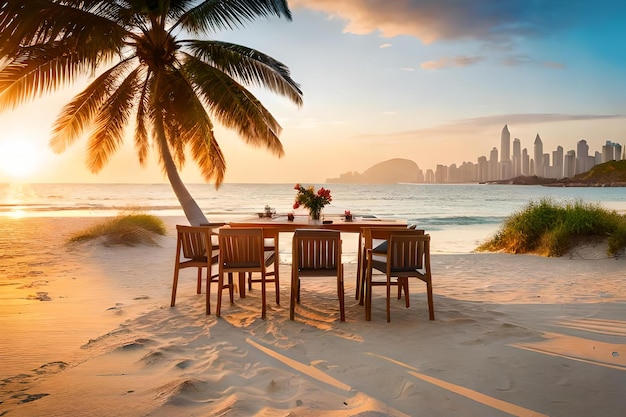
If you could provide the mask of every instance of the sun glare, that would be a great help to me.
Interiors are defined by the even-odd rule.
[[[0,142],[0,171],[5,174],[15,179],[21,179],[27,177],[35,172],[39,167],[42,159],[41,152],[35,145],[24,140],[13,139]]]

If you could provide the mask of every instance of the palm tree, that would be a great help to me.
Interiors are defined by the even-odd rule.
[[[216,30],[238,28],[258,17],[292,17],[286,0],[0,0],[0,110],[11,108],[89,76],[91,83],[64,106],[54,125],[50,145],[55,152],[62,152],[87,132],[88,136],[87,164],[92,172],[99,172],[124,142],[125,131],[134,118],[134,144],[140,164],[144,166],[151,148],[155,153],[191,225],[206,223],[207,219],[182,182],[178,170],[183,167],[188,154],[198,166],[205,181],[214,181],[218,188],[224,177],[226,163],[213,132],[214,120],[236,131],[248,144],[265,147],[280,158],[284,152],[279,137],[281,127],[272,115],[244,85],[264,87],[302,105],[302,92],[284,64],[256,50],[236,44],[196,38],[201,34],[206,38]]]

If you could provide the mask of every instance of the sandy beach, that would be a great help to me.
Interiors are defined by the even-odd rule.
[[[373,295],[373,319],[369,323],[354,296],[356,263],[346,262],[346,322],[340,322],[333,278],[308,281],[302,285],[302,304],[296,308],[296,321],[289,321],[289,262],[281,256],[281,306],[268,303],[268,320],[262,321],[259,285],[233,304],[223,305],[222,318],[204,315],[204,295],[195,294],[195,270],[182,270],[176,308],[169,307],[175,249],[175,223],[185,223],[183,218],[166,218],[169,232],[153,246],[105,246],[97,242],[66,245],[67,236],[101,220],[97,218],[0,218],[0,416],[536,416],[625,416],[626,400],[626,256],[607,259],[601,247],[585,246],[562,258],[543,258],[531,255],[485,254],[432,255],[436,321],[429,321],[424,285],[411,281],[411,308],[404,308],[404,301],[392,301],[391,323],[386,322],[383,288]]]

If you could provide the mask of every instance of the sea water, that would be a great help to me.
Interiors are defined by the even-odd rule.
[[[496,232],[507,217],[522,209],[532,201],[548,198],[556,202],[573,202],[579,200],[589,203],[597,203],[607,208],[626,214],[626,192],[625,188],[599,187],[557,187],[475,184],[450,185],[430,184],[363,185],[349,184],[313,184],[316,188],[323,186],[331,190],[333,202],[324,208],[325,215],[342,214],[347,210],[357,217],[365,215],[405,220],[432,235],[432,253],[468,253]],[[183,212],[169,184],[1,184],[0,189],[0,216],[28,217],[37,216],[113,216],[123,212],[138,210],[159,216],[183,216]],[[291,212],[295,196],[294,184],[223,184],[217,191],[213,184],[187,184],[188,190],[206,214],[208,221],[230,221],[255,216],[267,205],[280,214]]]

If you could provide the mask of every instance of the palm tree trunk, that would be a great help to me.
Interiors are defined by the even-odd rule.
[[[155,129],[157,133],[164,168],[171,186],[180,204],[187,219],[192,226],[196,226],[209,223],[206,217],[187,189],[182,180],[173,159],[166,139],[161,117],[155,117]]]

